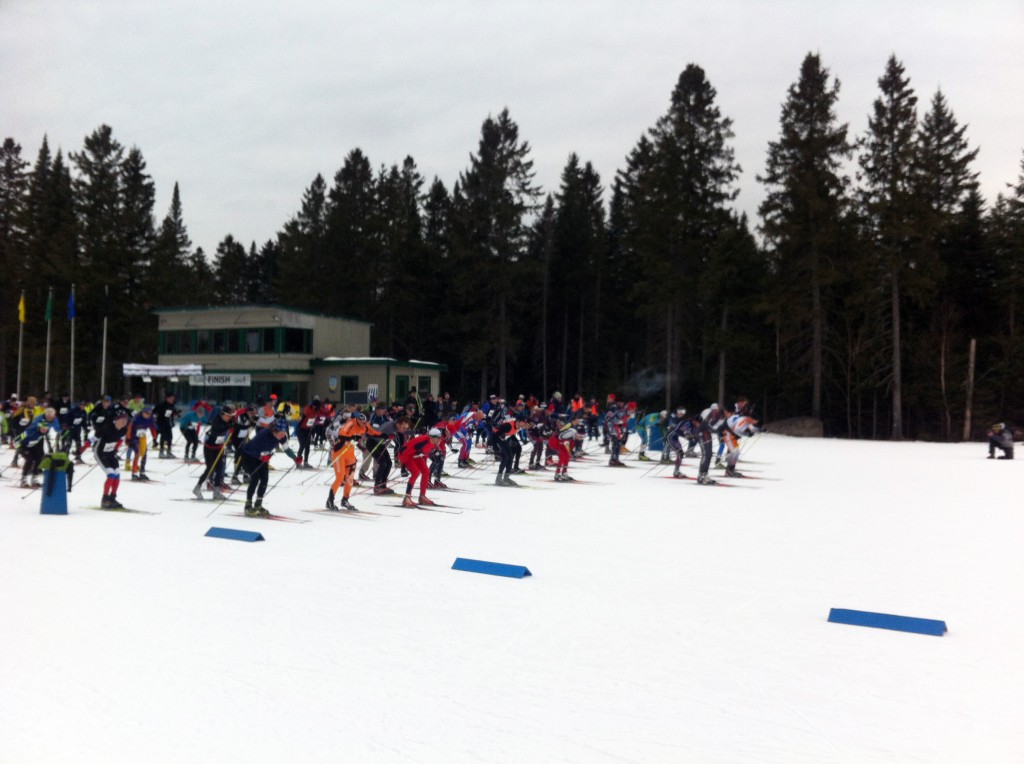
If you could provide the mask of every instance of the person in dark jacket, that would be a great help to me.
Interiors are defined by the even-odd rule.
[[[1002,450],[1003,454],[997,458],[1002,459],[1014,459],[1014,448],[1012,431],[1003,423],[999,423],[992,426],[987,434],[988,438],[989,452],[988,459],[996,458],[995,453],[996,449]]]

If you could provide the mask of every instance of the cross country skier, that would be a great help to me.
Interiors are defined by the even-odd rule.
[[[387,485],[393,462],[389,449],[389,445],[394,444],[397,454],[404,442],[412,423],[410,419],[403,415],[394,420],[387,418],[382,422],[371,424],[380,432],[380,436],[367,436],[370,458],[374,465],[374,495],[390,495],[396,493]]]
[[[698,470],[697,483],[704,485],[713,485],[717,483],[708,476],[711,461],[712,447],[712,431],[701,415],[690,419],[690,432],[696,438],[701,451],[701,457]]]
[[[568,473],[568,468],[573,447],[576,442],[582,441],[585,436],[585,430],[571,425],[565,425],[557,432],[552,432],[548,439],[548,444],[552,453],[556,456],[557,460],[554,479],[559,482],[570,482],[574,480]]]
[[[51,431],[56,434],[60,434],[60,424],[57,420],[56,410],[52,408],[46,408],[43,413],[33,418],[29,424],[22,432],[19,437],[19,446],[17,454],[25,459],[22,469],[21,488],[38,487],[40,483],[38,477],[41,473],[40,464],[44,456],[44,449],[48,442],[47,437]]]
[[[118,411],[110,416],[106,415],[94,434],[96,438],[94,449],[96,461],[106,475],[101,503],[103,509],[119,509],[123,507],[117,500],[117,492],[120,480],[120,464],[117,451],[126,433],[130,419],[128,411]]]
[[[203,500],[202,488],[205,482],[206,489],[212,491],[215,499],[223,499],[228,497],[222,492],[225,469],[224,456],[227,442],[231,436],[231,425],[234,414],[234,408],[229,404],[223,404],[210,423],[203,442],[204,448],[205,468],[192,492],[198,500]]]
[[[759,431],[756,420],[747,415],[738,413],[726,406],[725,411],[727,418],[723,433],[723,438],[726,444],[727,451],[725,475],[729,477],[744,477],[735,468],[739,458],[739,442],[741,438],[751,436]]]
[[[334,499],[339,488],[344,486],[343,498],[340,503],[340,508],[356,512],[356,507],[350,504],[349,499],[354,482],[356,459],[355,445],[363,435],[382,436],[381,432],[369,425],[366,416],[361,412],[357,412],[338,426],[332,425],[327,436],[330,442],[331,462],[335,472],[335,479],[330,491],[325,505],[328,510],[339,510]]]
[[[661,439],[663,444],[662,451],[664,455],[666,450],[665,445],[665,425],[668,415],[667,410],[650,414],[638,419],[636,425],[636,432],[640,437],[641,441],[638,454],[638,461],[650,461],[650,458],[645,453],[650,441],[650,433],[656,427],[661,430]]]
[[[402,507],[431,506],[435,504],[426,495],[429,472],[426,463],[426,458],[430,451],[437,447],[442,437],[441,431],[435,428],[430,430],[427,434],[414,437],[405,443],[398,455],[399,461],[409,471],[409,478],[406,489],[406,493]],[[418,501],[412,501],[412,490],[417,479],[420,479],[420,493]]]
[[[255,407],[242,403],[237,409],[232,426],[232,434],[229,442],[229,446],[234,467],[231,479],[231,484],[237,486],[242,484],[245,474],[244,470],[240,470],[241,456],[241,450],[255,427]],[[242,471],[242,477],[238,474]]]
[[[625,466],[620,458],[621,450],[628,437],[628,412],[624,403],[620,401],[614,404],[606,416],[606,423],[610,444],[610,457],[609,466],[621,467]]]
[[[183,458],[187,462],[196,460],[199,443],[199,427],[207,422],[207,414],[205,409],[198,409],[193,408],[181,417],[179,421],[179,429],[186,441]]]
[[[173,437],[173,426],[174,420],[177,415],[176,398],[175,394],[166,394],[164,402],[157,405],[152,409],[159,433],[159,449],[158,458],[174,458],[171,448]]]
[[[270,514],[262,504],[269,480],[269,462],[273,453],[280,450],[282,445],[288,441],[288,426],[286,422],[279,420],[268,427],[259,429],[257,433],[240,447],[241,467],[248,479],[247,496],[244,511],[245,516],[266,517]],[[302,461],[289,447],[285,446],[284,453],[298,464]]]
[[[149,439],[155,440],[157,435],[157,428],[153,415],[153,407],[146,406],[132,418],[126,437],[128,448],[126,455],[126,463],[131,457],[131,481],[149,481],[150,479],[145,473]]]

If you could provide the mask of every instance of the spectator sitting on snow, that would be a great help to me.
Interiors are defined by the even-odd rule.
[[[1003,455],[997,458],[1004,459],[1014,459],[1014,454],[1013,439],[1012,432],[1002,423],[993,425],[987,434],[989,447],[989,459],[995,458],[995,451],[997,447],[1003,451]]]

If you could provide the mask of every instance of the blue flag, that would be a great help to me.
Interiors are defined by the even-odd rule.
[[[69,320],[75,319],[75,305],[74,292],[72,291],[68,299],[67,306],[67,315]]]

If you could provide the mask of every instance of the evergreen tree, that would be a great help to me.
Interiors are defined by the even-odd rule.
[[[25,230],[27,195],[29,180],[26,170],[29,163],[21,158],[21,146],[13,138],[7,137],[0,148],[0,272],[4,273],[8,288],[5,292],[5,309],[0,320],[0,358],[5,359],[0,371],[0,383],[5,391],[11,387],[9,380],[13,380],[16,374],[8,375],[8,365],[16,364],[17,354],[18,318],[16,307],[20,298],[20,290],[26,286],[28,276],[27,272]]]
[[[901,63],[892,55],[878,84],[882,94],[874,103],[860,157],[862,189],[862,215],[866,228],[866,238],[872,248],[881,275],[889,286],[891,367],[888,379],[891,395],[891,438],[900,439],[904,435],[903,420],[902,320],[905,302],[910,298],[922,303],[930,291],[931,279],[922,261],[922,205],[916,194],[915,170],[918,164],[917,100]]]
[[[685,384],[687,396],[696,395],[704,383],[700,378],[701,354],[704,343],[700,306],[684,297],[689,289],[695,289],[730,218],[726,205],[736,197],[735,182],[741,172],[730,143],[733,136],[731,119],[724,118],[715,102],[717,94],[700,67],[692,63],[684,69],[672,93],[669,110],[650,131],[651,146],[648,164],[646,145],[640,144],[634,151],[624,181],[628,205],[623,211],[633,216],[625,231],[629,247],[636,252],[643,277],[638,280],[635,294],[648,317],[649,335],[657,338],[660,318],[665,375],[665,405],[669,406]]]
[[[248,302],[250,270],[251,265],[244,246],[229,234],[219,244],[214,255],[213,270],[213,295],[214,303],[219,305],[244,304]]]
[[[568,396],[570,385],[575,385],[575,391],[583,392],[585,375],[592,386],[596,383],[596,371],[586,375],[586,360],[596,350],[599,335],[600,279],[606,244],[606,224],[599,176],[589,162],[582,167],[578,156],[573,152],[562,172],[555,219],[553,260],[550,264],[558,307],[554,316],[555,335],[561,339],[554,344],[560,358],[558,385]],[[571,376],[569,372],[574,365],[576,374]]]
[[[848,179],[842,175],[842,164],[852,153],[845,124],[837,124],[835,111],[839,90],[838,80],[829,81],[829,73],[816,54],[808,54],[802,63],[799,81],[790,87],[782,108],[780,138],[769,143],[765,174],[757,179],[767,186],[767,195],[759,208],[763,232],[770,249],[777,288],[772,319],[780,324],[780,336],[800,342],[806,326],[810,327],[810,346],[811,416],[821,418],[828,302],[827,292],[833,277],[832,260],[839,244]]]
[[[180,305],[204,304],[207,298],[203,292],[209,285],[193,271],[191,257],[192,244],[184,220],[179,186],[176,181],[173,190],[171,204],[158,230],[154,244],[152,264],[147,275],[146,290],[156,305],[170,305],[170,295],[174,295],[173,304]]]
[[[150,322],[138,322],[137,312],[147,301],[144,283],[153,258],[153,248],[156,236],[153,215],[155,200],[155,185],[146,171],[146,164],[139,148],[132,147],[120,167],[122,192],[119,208],[119,220],[123,252],[119,272],[126,303],[119,316],[126,322],[131,321],[135,329],[125,334],[123,339],[125,354],[130,359],[142,362],[156,360],[154,352],[157,345],[157,332]]]
[[[488,341],[490,351],[473,359],[481,371],[481,388],[486,387],[488,363],[493,359],[497,367],[497,387],[502,396],[506,395],[508,362],[515,352],[516,339],[509,330],[516,293],[523,285],[517,281],[517,266],[525,252],[529,231],[526,217],[536,210],[540,189],[533,184],[534,174],[529,143],[519,140],[519,130],[506,108],[495,118],[488,117],[483,124],[477,153],[470,156],[470,167],[460,174],[461,195],[456,206],[461,219],[459,246],[464,269],[461,274],[471,289],[485,290],[488,299],[483,308],[465,316]]]
[[[929,408],[942,405],[942,436],[949,440],[953,434],[950,370],[965,361],[966,343],[961,333],[961,322],[965,312],[972,308],[959,299],[961,290],[971,283],[969,263],[980,255],[981,211],[977,194],[977,173],[970,168],[979,150],[969,148],[965,137],[966,127],[958,124],[941,91],[937,91],[920,125],[918,134],[917,195],[922,204],[923,245],[927,261],[935,264],[934,277],[938,283],[939,298],[931,303],[930,334],[923,335],[915,354],[921,360],[914,365],[919,390],[916,397]],[[936,378],[939,382],[939,399],[933,402]]]
[[[379,256],[377,230],[377,192],[374,174],[368,158],[357,148],[348,154],[342,167],[335,175],[333,185],[328,193],[325,240],[325,283],[336,285],[336,289],[324,290],[327,304],[319,308],[325,312],[367,319],[371,315],[374,298],[374,279]]]
[[[328,210],[326,182],[319,173],[304,192],[299,212],[285,226],[278,238],[277,247],[282,255],[279,261],[280,267],[276,274],[276,289],[282,303],[317,311],[328,311],[326,290],[318,289],[314,285],[332,283],[333,272],[327,246],[327,222]]]
[[[431,315],[435,284],[431,264],[426,261],[420,210],[423,181],[412,157],[406,157],[400,169],[397,165],[381,172],[377,183],[378,195],[378,258],[374,273],[373,313],[378,347],[384,355],[411,357],[422,351],[426,338],[423,317]]]

